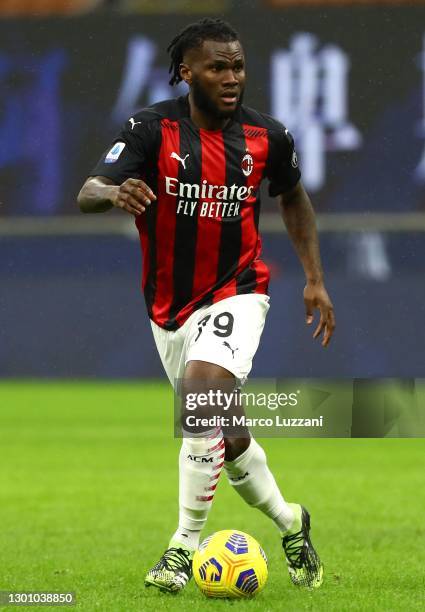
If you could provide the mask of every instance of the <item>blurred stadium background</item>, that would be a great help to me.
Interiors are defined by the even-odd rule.
[[[425,2],[350,0],[189,1],[177,0],[0,0],[0,315],[0,378],[152,378],[164,376],[154,347],[139,285],[141,265],[137,233],[130,218],[117,211],[104,215],[82,216],[74,201],[87,174],[124,120],[140,107],[177,93],[168,86],[166,46],[180,28],[206,14],[227,18],[240,33],[249,62],[246,103],[278,117],[290,128],[296,139],[304,181],[317,209],[327,284],[335,303],[338,327],[333,346],[326,352],[311,342],[311,332],[305,328],[302,296],[303,276],[272,201],[264,194],[263,212],[264,257],[272,268],[272,307],[253,371],[259,376],[360,377],[423,377],[425,222]]]

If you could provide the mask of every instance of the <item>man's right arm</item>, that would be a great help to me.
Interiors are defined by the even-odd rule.
[[[87,178],[76,199],[82,213],[96,213],[105,212],[114,207],[120,208],[133,215],[138,216],[144,212],[146,208],[156,197],[148,186],[141,180],[129,178],[120,185],[116,185],[111,179],[101,176],[96,176]]]

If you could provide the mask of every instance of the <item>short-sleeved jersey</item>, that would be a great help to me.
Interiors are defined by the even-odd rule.
[[[294,188],[300,177],[293,139],[282,124],[268,116],[242,105],[223,130],[212,131],[197,128],[191,119],[188,98],[182,97],[158,103],[135,114],[126,124],[89,175],[108,177],[118,185],[130,178],[139,178],[146,182],[158,198],[136,219],[143,255],[142,286],[150,318],[162,328],[174,330],[181,326],[196,309],[234,295],[250,293],[268,293],[269,269],[260,258],[261,244],[258,228],[260,209],[259,187],[264,178],[270,179],[269,194],[274,196]]]

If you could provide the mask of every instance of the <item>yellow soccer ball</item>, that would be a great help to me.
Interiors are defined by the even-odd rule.
[[[223,530],[215,533],[205,539],[195,553],[193,560],[193,573],[195,581],[202,593],[209,597],[232,598],[245,598],[252,597],[260,592],[265,586],[268,575],[267,558],[259,543],[251,536],[241,531],[233,530]]]

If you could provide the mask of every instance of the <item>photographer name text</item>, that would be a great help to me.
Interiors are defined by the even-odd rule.
[[[323,416],[315,418],[293,418],[283,417],[279,415],[274,415],[274,417],[263,418],[259,418],[248,417],[244,415],[239,416],[235,415],[229,417],[219,416],[214,416],[201,418],[194,415],[189,415],[186,419],[186,425],[190,427],[281,427],[285,428],[292,427],[323,427]]]

